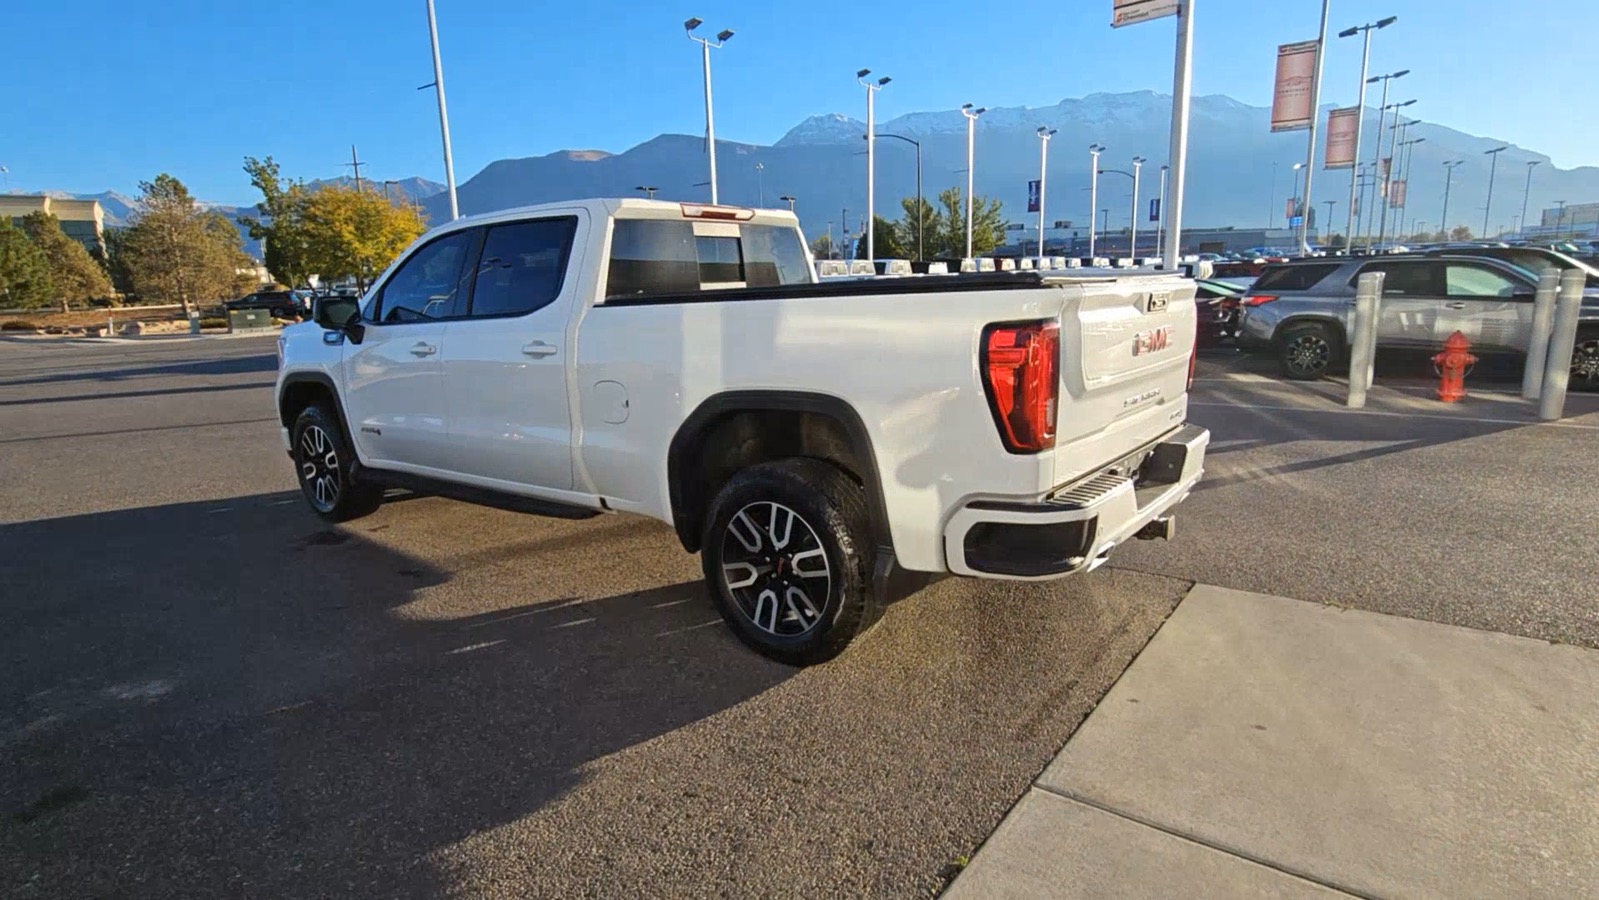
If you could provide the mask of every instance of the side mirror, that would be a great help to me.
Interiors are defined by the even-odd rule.
[[[358,299],[347,297],[323,297],[315,302],[313,320],[323,328],[341,332],[353,342],[359,344],[364,336],[364,325],[362,325]]]

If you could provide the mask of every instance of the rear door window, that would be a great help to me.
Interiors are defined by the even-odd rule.
[[[1454,298],[1509,298],[1513,296],[1518,286],[1516,282],[1503,274],[1485,267],[1462,263],[1449,263],[1446,267],[1446,280],[1447,296]]]
[[[1266,269],[1253,285],[1251,290],[1262,291],[1307,291],[1314,287],[1330,274],[1339,268],[1340,263],[1329,263],[1325,264],[1307,264],[1275,267]]]
[[[1383,296],[1436,296],[1442,293],[1437,263],[1428,261],[1414,260],[1410,261],[1393,261],[1368,264],[1362,267],[1359,274],[1370,272],[1385,272]],[[1358,281],[1358,275],[1350,281],[1352,286]]]
[[[472,290],[470,316],[475,317],[518,316],[528,314],[553,302],[561,291],[577,221],[575,217],[561,217],[491,226],[487,231]]]

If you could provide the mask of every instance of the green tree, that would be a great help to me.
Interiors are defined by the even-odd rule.
[[[1330,234],[1326,240],[1325,246],[1330,249],[1343,249],[1346,245],[1346,240],[1344,235],[1340,234]]]
[[[304,284],[315,271],[309,264],[309,246],[305,231],[305,212],[310,194],[302,185],[281,179],[279,165],[269,156],[263,160],[246,156],[244,168],[254,187],[261,192],[263,200],[256,206],[259,216],[241,216],[240,220],[252,238],[263,242],[263,261],[272,277],[291,286]]]
[[[127,228],[107,228],[103,235],[105,269],[115,290],[125,295],[134,293],[132,275],[128,263],[128,256],[126,250],[126,242]]]
[[[904,198],[901,202],[903,218],[896,226],[900,233],[900,239],[908,254],[916,254],[920,249],[919,259],[925,259],[932,251],[933,243],[932,236],[938,233],[943,226],[941,214],[924,198],[920,199],[920,215],[918,215],[918,198]]]
[[[49,266],[52,285],[63,312],[69,311],[71,302],[82,303],[111,296],[114,289],[104,271],[81,243],[68,237],[61,229],[59,219],[51,213],[41,211],[28,214],[22,221],[22,229],[44,255]]]
[[[1449,231],[1449,239],[1456,241],[1468,241],[1473,239],[1473,232],[1468,226],[1458,226]]]
[[[814,259],[833,259],[836,253],[836,248],[830,232],[824,232],[813,239],[810,246]]]
[[[874,244],[873,251],[877,259],[908,259],[914,256],[914,251],[908,253],[903,243],[903,235],[895,223],[882,216],[874,216]],[[866,242],[863,234],[857,250],[857,258],[866,258]]]
[[[163,173],[151,182],[141,182],[141,195],[132,226],[122,235],[119,251],[128,269],[132,287],[143,299],[182,303],[186,315],[193,311],[195,303],[218,301],[235,292],[241,269],[249,265],[237,229],[222,215],[201,209],[178,178]]]
[[[50,276],[49,261],[43,252],[19,229],[12,226],[9,217],[0,217],[0,308],[34,308],[48,305],[54,292]]]
[[[305,197],[302,220],[306,251],[305,264],[322,278],[335,280],[353,276],[361,285],[381,271],[411,243],[426,231],[426,225],[415,206],[392,204],[379,195],[331,185]]]
[[[924,251],[928,258],[963,258],[966,254],[966,209],[960,188],[951,187],[939,193],[938,198],[937,230],[933,230],[933,222],[929,222],[927,241]],[[977,195],[973,202],[972,252],[974,256],[982,256],[991,252],[1003,242],[1003,230],[1002,203],[996,199],[990,199]]]

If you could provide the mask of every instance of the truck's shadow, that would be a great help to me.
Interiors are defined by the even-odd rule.
[[[118,894],[393,895],[444,893],[424,858],[434,850],[535,811],[581,782],[586,763],[668,732],[759,694],[793,674],[742,649],[721,627],[700,585],[687,580],[594,599],[577,595],[521,604],[475,603],[494,612],[451,618],[449,590],[463,589],[450,573],[377,543],[364,529],[384,529],[383,514],[350,527],[324,527],[304,511],[295,493],[35,521],[0,527],[0,583],[8,586],[0,612],[0,821],[0,881],[10,889],[35,878],[41,896]],[[563,524],[543,552],[612,555],[625,567],[630,536],[648,522]],[[541,552],[536,540],[517,552]]]

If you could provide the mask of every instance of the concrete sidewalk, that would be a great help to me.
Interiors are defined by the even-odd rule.
[[[1575,897],[1599,895],[1599,651],[1200,585],[1195,588],[950,888],[948,897],[1277,896]]]

